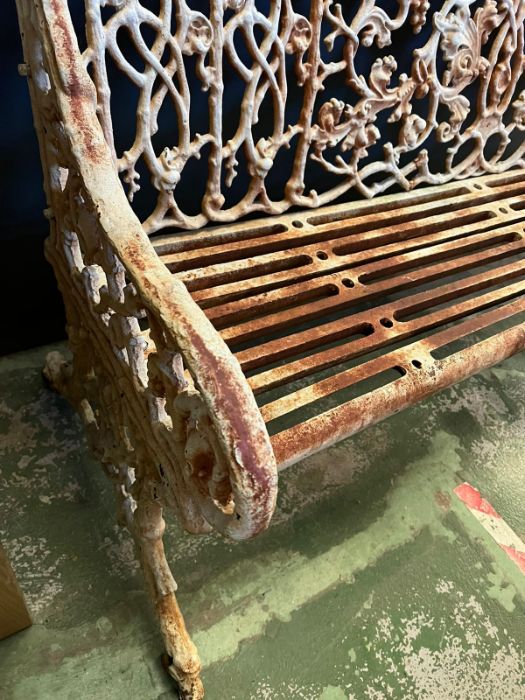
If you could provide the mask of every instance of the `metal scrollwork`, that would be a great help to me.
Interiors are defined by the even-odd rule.
[[[149,234],[168,226],[197,229],[209,221],[233,221],[252,212],[279,214],[291,206],[311,207],[326,204],[351,188],[369,198],[395,185],[407,190],[424,183],[433,184],[524,165],[524,143],[512,140],[513,131],[522,128],[523,3],[491,0],[448,0],[439,8],[425,0],[399,0],[396,15],[391,17],[378,0],[341,4],[328,0],[311,0],[309,17],[296,11],[291,0],[272,2],[265,14],[256,0],[212,0],[208,16],[185,0],[161,3],[157,14],[136,0],[114,3],[108,17],[106,0],[87,0],[88,45],[83,58],[92,71],[99,98],[99,115],[108,139],[112,143],[111,102],[107,65],[112,60],[139,90],[135,142],[115,159],[131,200],[142,183],[137,168],[145,164],[158,195],[156,206],[143,224]],[[176,194],[189,160],[200,157],[207,149],[209,174],[199,213],[186,213]],[[239,98],[238,121],[231,136],[225,136],[225,76],[233,69]],[[160,111],[169,100],[173,116],[174,143],[157,150],[154,146]],[[280,197],[266,189],[282,150],[289,150],[292,165]],[[189,88],[196,81],[207,95],[209,117],[207,134],[194,133],[192,126],[199,108]],[[405,27],[425,37],[413,50],[410,71],[400,72],[396,59],[406,39]],[[235,202],[226,195],[238,178],[242,153],[246,185]],[[443,144],[441,161],[430,166],[427,150],[433,141]],[[324,190],[321,175],[314,177],[317,189],[307,184],[314,166],[330,175]],[[288,122],[289,109],[298,101],[301,113],[295,122]],[[125,28],[132,44],[124,52],[118,41]],[[140,30],[146,25],[155,39],[148,44]],[[486,148],[492,135],[499,137],[497,148]],[[292,65],[299,91],[291,91]],[[145,69],[139,70],[131,55],[141,58]],[[381,124],[391,123],[388,139]],[[431,33],[420,31],[431,23]],[[261,115],[266,117],[262,134]]]

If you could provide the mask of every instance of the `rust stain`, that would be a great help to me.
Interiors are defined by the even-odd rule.
[[[60,42],[56,43],[56,48],[64,62],[67,71],[68,79],[65,88],[70,100],[71,112],[73,120],[83,135],[83,146],[91,161],[98,162],[104,155],[104,149],[100,148],[97,135],[93,128],[93,118],[92,109],[86,112],[86,103],[92,108],[96,106],[96,97],[93,86],[85,74],[80,75],[79,68],[80,56],[71,36],[69,23],[64,15],[66,4],[60,0],[50,0],[53,11],[53,20],[58,30],[54,35],[60,37]]]
[[[441,491],[437,491],[434,495],[435,500],[439,507],[445,511],[447,511],[450,509],[451,499],[450,494]]]

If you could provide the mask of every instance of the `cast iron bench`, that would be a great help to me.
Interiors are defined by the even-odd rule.
[[[174,510],[187,530],[198,534],[214,529],[235,539],[250,538],[268,526],[275,507],[278,471],[449,385],[507,358],[525,346],[525,161],[525,95],[520,84],[523,62],[523,3],[451,0],[432,10],[425,0],[398,0],[391,16],[374,0],[351,3],[230,0],[186,4],[185,0],[85,0],[86,21],[74,26],[65,0],[17,0],[25,57],[21,70],[28,77],[42,158],[51,232],[46,248],[64,298],[73,363],[51,353],[45,371],[53,387],[65,395],[82,415],[92,447],[116,487],[120,520],[134,535],[165,642],[169,669],[185,699],[201,698],[200,664],[175,599],[176,586],[163,554],[163,508]],[[149,189],[156,197],[147,215],[137,214],[148,200],[139,198]],[[137,123],[117,128],[126,107]],[[344,193],[361,196],[359,201],[340,203]],[[171,124],[169,144],[158,139]],[[184,211],[193,196],[199,207]]]

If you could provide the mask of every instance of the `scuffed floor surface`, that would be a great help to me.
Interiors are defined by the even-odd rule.
[[[525,577],[452,491],[463,480],[478,488],[521,539],[525,539],[525,355],[521,355],[310,459],[282,475],[278,508],[270,531],[251,542],[235,546],[214,535],[199,538],[182,533],[176,523],[168,524],[168,549],[179,586],[179,599],[205,664],[204,677],[208,700],[525,700]],[[112,492],[98,465],[87,454],[79,424],[65,403],[43,386],[40,371],[47,348],[0,359],[0,534],[27,597],[36,624],[30,629],[0,643],[0,697],[4,700],[135,700],[175,697],[159,662],[161,645],[129,537],[115,525]]]

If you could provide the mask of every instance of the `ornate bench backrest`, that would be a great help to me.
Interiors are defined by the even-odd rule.
[[[154,185],[156,200],[143,218],[149,234],[169,225],[196,229],[209,221],[229,222],[251,213],[279,214],[292,206],[315,207],[335,200],[350,189],[369,198],[395,185],[406,190],[422,183],[436,183],[524,165],[525,94],[522,90],[524,1],[520,0],[450,0],[430,6],[427,0],[353,0],[339,4],[328,0],[208,0],[85,0],[87,22],[85,62],[97,86],[100,118],[130,199],[146,202],[144,190]],[[116,66],[130,80],[129,93],[117,87]],[[129,110],[130,98],[136,101],[136,126],[130,126]],[[191,214],[182,207],[190,199],[197,203]]]

